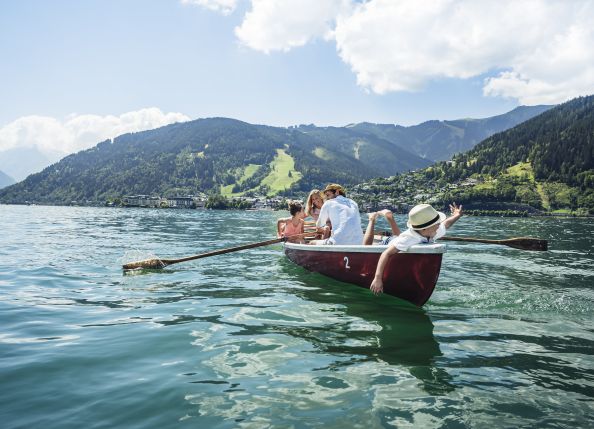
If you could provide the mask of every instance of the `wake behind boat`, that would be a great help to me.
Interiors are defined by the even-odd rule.
[[[368,288],[372,282],[381,253],[386,249],[388,245],[321,245],[299,244],[287,242],[284,245],[284,252],[291,261],[313,272],[317,272],[337,280]],[[425,304],[432,294],[439,276],[443,254],[446,250],[446,246],[442,244],[421,244],[412,246],[407,252],[397,253],[390,258],[384,272],[384,292],[388,294],[408,301],[418,306]]]

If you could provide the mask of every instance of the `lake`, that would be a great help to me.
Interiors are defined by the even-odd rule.
[[[574,428],[590,426],[594,416],[594,219],[462,217],[449,233],[489,239],[528,235],[549,240],[549,252],[528,252],[501,246],[449,242],[436,290],[422,310],[388,295],[376,297],[368,290],[312,274],[286,260],[279,244],[174,265],[161,271],[124,274],[120,264],[152,255],[174,258],[275,238],[275,220],[285,212],[258,212],[23,206],[0,205],[0,420],[3,428],[376,428],[388,427],[453,428],[503,427],[516,428]],[[405,216],[398,215],[398,224],[404,228]]]

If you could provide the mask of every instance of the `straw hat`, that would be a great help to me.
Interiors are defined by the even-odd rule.
[[[446,219],[446,215],[444,213],[436,211],[430,204],[421,204],[412,208],[409,215],[407,226],[415,230],[421,230],[442,222]]]
[[[343,195],[345,194],[345,190],[344,189],[341,185],[337,184],[328,184],[324,190],[321,192],[325,193],[327,191],[337,191],[341,194]]]

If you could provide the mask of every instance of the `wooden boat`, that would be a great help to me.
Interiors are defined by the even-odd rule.
[[[386,249],[387,245],[314,245],[285,242],[284,251],[289,260],[312,272],[316,272],[340,281],[368,288],[372,282],[380,255]],[[418,306],[425,304],[432,294],[439,276],[443,254],[446,250],[446,246],[442,244],[420,244],[411,247],[408,252],[399,252],[390,258],[384,272],[384,293],[406,300]]]

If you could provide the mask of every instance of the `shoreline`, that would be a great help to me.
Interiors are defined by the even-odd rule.
[[[283,211],[284,209],[275,208],[261,209],[247,208],[249,209],[241,209],[233,208],[225,209],[207,208],[201,207],[197,208],[177,207],[152,207],[111,205],[89,204],[88,205],[80,204],[38,203],[8,203],[0,202],[0,206],[26,206],[71,207],[121,208],[128,209],[189,210],[197,210],[201,211],[208,210],[215,210],[228,211],[232,210],[243,211]],[[594,218],[594,214],[550,213],[545,212],[531,213],[506,213],[505,211],[471,209],[464,212],[464,216],[483,217],[512,217],[516,218],[529,217],[575,218]],[[406,215],[406,212],[397,211],[393,211],[394,214]],[[479,211],[482,213],[471,213],[474,211]],[[362,214],[367,213],[365,210]]]

